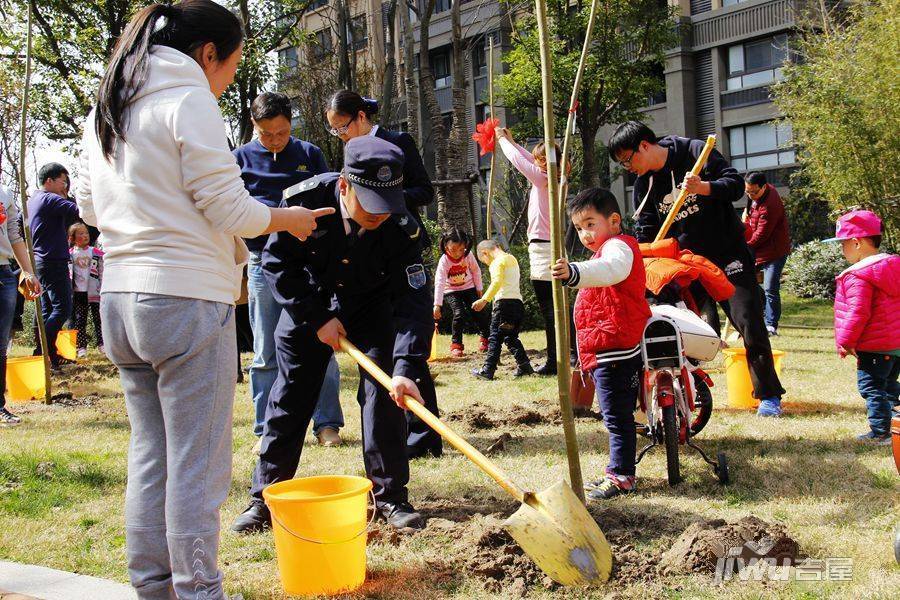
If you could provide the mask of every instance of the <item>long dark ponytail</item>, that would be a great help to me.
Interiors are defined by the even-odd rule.
[[[153,4],[139,11],[126,26],[113,51],[110,61],[100,82],[95,115],[95,130],[105,157],[109,160],[113,155],[117,141],[124,141],[127,124],[126,108],[145,83],[148,75],[150,47],[154,45],[167,46],[189,55],[207,43],[214,43],[219,60],[224,60],[240,47],[243,40],[243,32],[240,21],[226,8],[210,0],[183,0],[172,6]]]

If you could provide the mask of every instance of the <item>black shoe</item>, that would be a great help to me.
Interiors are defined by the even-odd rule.
[[[478,369],[474,369],[471,371],[472,375],[476,377],[481,379],[490,381],[494,379],[494,371],[488,370],[484,367]]]
[[[542,376],[552,376],[557,374],[556,364],[548,361],[535,370],[535,373]]]
[[[376,510],[378,517],[385,520],[387,523],[396,529],[408,529],[421,530],[425,528],[426,523],[424,517],[418,512],[407,502],[400,502],[396,503],[388,502],[378,503]]]
[[[522,363],[517,365],[517,367],[513,375],[517,378],[534,374],[535,372],[530,363]]]
[[[891,445],[892,442],[890,433],[879,435],[871,431],[867,432],[856,437],[858,441],[880,446],[886,446]]]
[[[9,411],[5,408],[0,408],[0,426],[13,426],[17,425],[21,423],[21,419],[17,416]]]
[[[264,503],[258,502],[252,502],[248,508],[236,518],[232,525],[231,530],[239,534],[250,534],[264,531],[271,528],[272,524],[270,511]]]

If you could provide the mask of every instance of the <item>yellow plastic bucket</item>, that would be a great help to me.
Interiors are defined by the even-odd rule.
[[[727,348],[723,350],[725,357],[724,362],[728,395],[728,404],[729,408],[746,409],[756,409],[759,404],[759,399],[754,398],[752,394],[753,389],[750,378],[745,348]],[[772,350],[772,354],[776,373],[780,376],[785,351]]]
[[[334,595],[355,590],[364,583],[366,571],[367,513],[368,495],[372,488],[372,482],[366,478],[353,476],[315,476],[295,479],[276,483],[263,490],[263,497],[271,512],[279,572],[285,593],[289,595]]]
[[[77,330],[60,330],[56,342],[57,353],[63,358],[74,361],[77,357]]]
[[[7,359],[6,383],[8,398],[13,401],[25,401],[44,398],[45,392],[45,366],[43,356],[27,356]]]

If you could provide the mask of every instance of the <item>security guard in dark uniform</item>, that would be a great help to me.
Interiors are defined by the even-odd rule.
[[[405,207],[402,189],[403,153],[395,145],[370,135],[351,139],[345,147],[343,172],[318,175],[285,191],[286,206],[335,207],[337,212],[319,219],[316,230],[305,242],[288,235],[272,235],[262,256],[263,269],[277,300],[284,308],[275,336],[278,373],[267,408],[259,458],[253,476],[250,507],[239,516],[231,529],[244,534],[271,526],[270,514],[262,499],[262,490],[270,484],[295,477],[304,440],[331,354],[338,348],[338,336],[344,335],[393,377],[390,393],[361,368],[357,398],[362,410],[364,461],[367,475],[373,482],[377,513],[396,528],[423,528],[425,519],[408,503],[407,423],[403,411],[405,393],[424,402],[416,381],[431,377],[427,365],[432,332],[431,299],[419,241],[422,231]]]

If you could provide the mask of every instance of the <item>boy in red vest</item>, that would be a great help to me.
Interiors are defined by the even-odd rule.
[[[639,390],[642,362],[640,344],[644,327],[651,313],[645,294],[645,271],[637,240],[622,233],[622,217],[615,197],[606,189],[594,188],[583,191],[568,203],[568,212],[583,245],[595,253],[588,261],[570,263],[565,259],[558,259],[552,270],[553,278],[562,280],[565,285],[579,289],[574,308],[574,318],[581,371],[592,375],[604,423],[609,433],[610,459],[604,478],[586,485],[588,498],[594,500],[608,499],[635,490],[636,427],[634,417]]]

